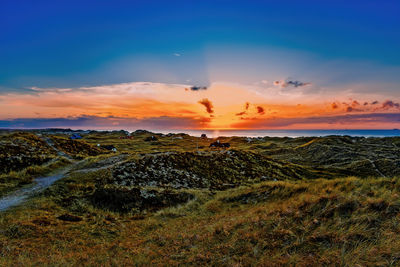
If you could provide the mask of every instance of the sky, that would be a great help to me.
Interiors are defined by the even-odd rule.
[[[167,1],[140,0],[136,1],[94,1],[2,0],[0,6],[0,128],[41,128],[58,127],[78,129],[327,129],[387,129],[400,128],[400,2],[396,0],[368,1],[343,1],[339,0],[313,1],[237,1],[233,0]]]

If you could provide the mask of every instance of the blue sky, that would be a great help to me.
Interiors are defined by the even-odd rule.
[[[363,127],[365,114],[385,113],[389,119],[382,127],[390,128],[399,126],[400,100],[400,1],[232,1],[222,0],[204,1],[101,1],[46,1],[5,0],[0,2],[0,119],[6,120],[5,125],[14,125],[8,120],[38,118],[64,121],[69,118],[99,118],[103,126],[105,116],[128,118],[128,123],[143,119],[152,123],[159,122],[162,117],[163,123],[192,120],[199,127],[229,127],[237,125],[254,118],[235,118],[245,103],[251,101],[255,117],[261,115],[256,112],[261,105],[266,111],[258,125],[264,127],[282,124],[270,121],[278,114],[283,120],[301,114],[303,123],[315,121],[311,116],[340,116],[332,121],[335,127],[352,127],[339,122],[349,114],[357,113],[357,128]],[[201,114],[200,95],[215,105],[215,114]],[[149,107],[156,102],[165,109],[152,109],[150,117],[145,117],[145,108],[140,111],[137,107]],[[209,87],[203,93],[184,89],[194,85]],[[97,98],[89,110],[80,97]],[[382,116],[371,116],[370,127],[377,127]],[[241,93],[236,99],[220,101],[234,92]],[[185,114],[175,108],[179,104],[192,110]],[[130,99],[136,106],[127,107],[125,99]],[[293,127],[303,127],[294,123]],[[330,128],[329,123],[322,128]]]
[[[348,62],[367,62],[377,68],[400,66],[400,33],[400,5],[398,1],[153,1],[40,1],[2,1],[0,5],[0,25],[2,33],[0,37],[0,86],[16,89],[33,86],[75,86],[134,81],[146,81],[182,83],[189,79],[201,83],[208,83],[208,72],[214,62],[208,54],[217,53],[219,47],[232,51],[225,54],[226,58],[247,54],[255,49],[263,53],[278,50],[282,52],[288,51],[302,55],[307,54],[319,62],[337,60]],[[396,77],[378,77],[377,79],[397,81]],[[286,54],[280,61],[292,63]],[[309,62],[298,66],[299,72]],[[297,71],[290,69],[291,73],[280,75],[293,75]],[[265,66],[276,62],[264,62]],[[129,67],[132,71],[128,71],[123,67]]]

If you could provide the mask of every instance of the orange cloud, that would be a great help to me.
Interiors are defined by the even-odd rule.
[[[302,119],[306,118],[325,118],[333,116],[354,115],[369,113],[399,113],[400,109],[399,99],[386,100],[375,95],[367,96],[340,94],[331,95],[307,94],[301,91],[302,86],[298,86],[295,92],[289,92],[272,85],[268,88],[253,86],[245,86],[237,84],[213,83],[206,89],[184,91],[191,85],[152,83],[141,82],[78,88],[32,88],[32,92],[20,94],[14,93],[0,94],[0,120],[17,120],[23,118],[31,119],[72,118],[92,117],[96,119],[86,121],[106,124],[110,122],[123,124],[130,122],[134,125],[145,125],[157,129],[157,122],[165,128],[168,123],[184,128],[183,124],[187,123],[188,127],[213,129],[226,128],[267,127],[300,127],[312,126],[318,128],[331,127],[344,127],[342,120],[330,120],[328,124],[320,120]],[[272,122],[278,121],[275,116],[279,116],[279,122],[290,121],[291,123],[286,125]],[[398,122],[392,121],[390,128],[399,128]],[[388,120],[383,124],[376,120],[376,127],[389,124]],[[144,120],[142,124],[134,124],[135,120]],[[366,119],[357,123],[367,123]],[[352,128],[352,123],[345,127]],[[205,117],[204,107],[207,113]],[[363,105],[359,103],[368,103]],[[298,124],[293,122],[297,120]]]
[[[261,115],[265,114],[265,111],[263,107],[259,106],[257,106],[257,113]]]
[[[203,99],[198,102],[199,103],[206,107],[206,109],[207,113],[211,114],[214,113],[213,106],[212,102],[206,98]]]
[[[362,114],[351,114],[327,116],[313,116],[289,118],[285,117],[255,118],[249,118],[233,124],[231,126],[232,128],[245,129],[345,129],[343,128],[352,129],[392,129],[394,125],[400,126],[398,113],[364,113]]]

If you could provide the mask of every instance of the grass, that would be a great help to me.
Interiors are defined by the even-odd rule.
[[[83,158],[69,175],[24,204],[0,214],[0,266],[151,266],[155,265],[268,266],[400,266],[400,182],[395,166],[397,158],[390,144],[398,143],[398,139],[363,140],[344,138],[271,138],[249,139],[236,137],[221,138],[221,142],[230,142],[233,150],[229,153],[210,152],[208,145],[212,139],[201,139],[184,135],[165,136],[157,135],[158,142],[143,141],[152,133],[137,134],[133,139],[120,139],[122,132],[103,133],[93,132],[84,136],[83,144],[71,144],[65,136],[54,138],[57,145],[67,144],[65,151]],[[203,186],[186,188],[172,188],[168,185],[151,183],[146,186],[116,184],[114,164],[124,162],[121,167],[134,163],[142,172],[142,155],[149,154],[143,157],[157,169],[164,167],[186,170],[213,181],[218,185],[228,179],[238,179],[234,188],[228,189],[217,186]],[[101,201],[93,201],[95,194],[106,187],[122,199],[126,208],[120,209],[105,205],[98,205]],[[59,167],[42,165],[28,168],[14,175],[21,181]],[[98,144],[117,146],[118,153],[91,155],[90,149]],[[279,174],[276,181],[259,181],[257,174],[269,171]],[[190,201],[170,203],[163,196],[188,194]],[[142,195],[142,189],[156,201],[163,200],[158,207],[149,208]],[[371,161],[386,177],[371,176]],[[119,169],[122,174],[126,171],[132,175],[137,169]],[[89,149],[79,155],[79,145]],[[359,172],[360,177],[345,174]],[[144,206],[134,204],[143,201]],[[207,174],[201,175],[204,168]],[[175,152],[166,154],[160,152]]]
[[[45,164],[41,165],[32,165],[20,171],[12,171],[6,174],[0,174],[0,197],[8,193],[13,190],[18,188],[22,186],[33,182],[34,178],[48,175],[53,172],[72,163],[69,160],[63,157],[58,157]]]
[[[174,265],[180,264],[242,266],[261,264],[269,266],[295,264],[301,266],[344,265],[379,266],[398,265],[400,258],[400,243],[398,236],[400,229],[399,210],[400,183],[398,179],[376,178],[363,179],[350,177],[330,180],[264,182],[259,184],[224,191],[214,192],[195,190],[196,198],[185,205],[168,208],[151,214],[118,213],[96,208],[83,201],[80,211],[70,206],[61,207],[56,195],[49,196],[45,194],[35,198],[27,207],[19,207],[0,216],[0,247],[1,255],[0,264],[39,265]],[[82,222],[65,222],[56,218],[65,213],[80,215]],[[72,195],[78,196],[83,187],[70,186]],[[77,182],[76,177],[64,183],[71,185]]]
[[[61,151],[75,159],[94,158],[99,155],[110,153],[107,151],[102,150],[83,141],[79,141],[71,140],[64,136],[56,136],[52,135],[48,136],[38,135],[28,132],[17,132],[0,135],[0,197],[13,190],[25,185],[33,182],[34,178],[47,175],[61,168],[71,164],[71,161],[62,156],[57,156],[57,152]],[[49,138],[54,144],[55,149],[47,143],[46,138]]]

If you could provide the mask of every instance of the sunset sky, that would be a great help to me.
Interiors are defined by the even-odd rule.
[[[59,127],[81,129],[353,129],[385,129],[400,128],[400,1],[229,1],[225,0],[201,1],[44,1],[0,1],[0,128],[38,128]]]

